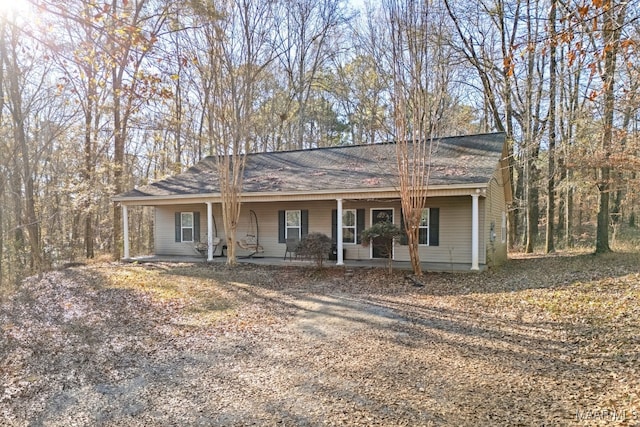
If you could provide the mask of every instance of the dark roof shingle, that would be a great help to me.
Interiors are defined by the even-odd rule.
[[[338,191],[363,189],[390,188],[397,186],[396,144],[382,144],[343,146],[280,152],[256,153],[247,156],[243,185],[243,191],[247,193],[274,192],[310,192],[330,190]],[[505,138],[504,133],[474,135],[442,138],[435,141],[431,165],[430,185],[453,185],[487,183],[491,178],[501,158]],[[208,157],[182,173],[119,195],[116,199],[135,198],[150,196],[174,196],[219,193],[215,158]]]

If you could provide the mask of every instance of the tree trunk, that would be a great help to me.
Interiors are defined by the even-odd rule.
[[[599,187],[599,208],[597,216],[596,243],[596,253],[604,253],[611,252],[609,245],[609,193],[607,189],[608,185],[601,184]],[[607,182],[610,177],[610,171],[608,167],[602,167],[600,173],[601,182]]]
[[[85,138],[84,150],[85,162],[85,167],[83,177],[85,181],[88,185],[86,191],[90,193],[94,192],[92,184],[94,167],[93,158],[92,137],[93,133],[92,126],[93,116],[92,116],[94,101],[96,95],[93,89],[95,87],[90,76],[88,84],[88,92],[84,126]],[[85,213],[84,239],[85,253],[86,258],[94,258],[94,241],[92,197],[88,197],[84,207]]]
[[[113,166],[113,176],[114,194],[120,194],[123,190],[123,183],[122,179],[124,168],[124,136],[122,132],[121,109],[122,83],[122,70],[125,64],[118,64],[117,58],[111,68],[113,107],[114,153]],[[121,254],[120,250],[122,243],[122,213],[121,208],[117,203],[113,203],[113,238],[112,255],[115,260],[119,260]],[[117,0],[112,0],[112,13],[116,16],[118,8]],[[128,49],[125,49],[125,55],[128,55]],[[113,45],[113,50],[116,51],[117,47]],[[111,30],[115,32],[115,27]]]
[[[507,61],[503,61],[502,76],[504,80],[504,87],[503,91],[505,116],[504,125],[498,121],[498,129],[506,131],[506,139],[508,146],[508,158],[510,182],[514,185],[514,173],[516,169],[516,162],[514,154],[514,140],[513,117],[514,115],[512,97],[512,88],[513,72],[507,64]],[[503,58],[511,57],[513,53],[517,24],[514,24],[510,35],[507,31],[507,24],[505,21],[505,13],[502,2],[499,2],[501,47]],[[509,240],[506,245],[515,243],[518,224],[518,213],[519,207],[508,210],[508,232]],[[520,195],[517,184],[512,190],[514,195],[516,201]],[[518,22],[517,13],[514,22]]]
[[[416,227],[407,233],[408,239],[410,260],[411,260],[412,269],[415,275],[419,277],[423,275],[421,266],[419,250],[419,244],[418,233],[419,229]],[[391,258],[393,251],[391,251],[390,258]]]
[[[23,194],[20,203],[24,202],[26,219],[26,227],[30,248],[30,265],[33,271],[40,272],[43,266],[42,248],[40,236],[40,224],[36,212],[34,184],[29,146],[25,129],[25,121],[22,100],[22,88],[20,87],[19,76],[20,71],[17,59],[17,37],[14,32],[11,37],[12,49],[10,54],[7,50],[6,41],[2,40],[2,56],[7,66],[9,93],[13,123],[14,139],[17,145],[22,164],[21,174],[23,178],[24,194],[21,189],[18,194]]]
[[[548,180],[547,193],[546,230],[545,253],[555,252],[554,239],[555,209],[555,179],[556,119],[556,33],[555,29],[556,11],[556,0],[552,0],[550,9],[549,18],[550,57],[549,68],[549,116],[548,124],[549,128],[548,167]]]
[[[121,82],[118,77],[118,71],[115,67],[112,71],[113,77],[113,93],[114,99],[113,114],[114,136],[113,184],[115,194],[123,193],[124,150],[124,138],[122,134],[121,112],[119,95],[121,91]],[[114,202],[113,207],[113,242],[112,253],[114,260],[120,259],[120,250],[122,243],[122,213],[120,205]]]
[[[527,205],[527,217],[526,238],[525,253],[533,253],[537,242],[539,219],[539,192],[538,188],[539,176],[539,170],[535,165],[533,160],[529,160],[528,165],[529,175],[529,179],[527,183],[528,190]]]
[[[0,291],[3,287],[4,283],[4,200],[4,196],[3,191],[0,191]],[[0,176],[0,189],[5,189],[5,181],[4,176]]]
[[[566,200],[565,205],[566,205],[564,221],[565,221],[564,229],[565,229],[565,248],[571,248],[574,246],[573,231],[574,200],[574,190],[569,186],[566,191]],[[572,172],[569,170],[567,170],[567,181],[571,183],[572,177]]]
[[[611,184],[611,173],[609,161],[613,136],[613,130],[615,99],[614,84],[617,58],[621,33],[621,27],[618,21],[624,18],[626,5],[621,5],[620,16],[616,16],[613,0],[605,0],[603,5],[604,15],[603,40],[605,44],[604,54],[604,65],[602,77],[604,102],[603,129],[601,145],[603,152],[603,163],[600,168],[598,188],[599,192],[599,209],[597,217],[596,244],[596,253],[605,253],[611,251],[609,244],[609,207]]]

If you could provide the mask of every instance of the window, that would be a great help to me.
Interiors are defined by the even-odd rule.
[[[181,242],[194,242],[194,217],[193,212],[182,212],[180,217],[181,221]]]
[[[294,238],[301,239],[301,210],[296,210],[294,211],[286,211],[286,226],[285,231],[286,233],[285,238]]]
[[[418,238],[419,236],[418,242],[420,245],[435,246],[439,246],[439,228],[440,208],[432,207],[423,210],[421,216],[420,220]],[[407,232],[403,232],[400,238],[400,245],[408,245]],[[400,217],[401,223],[401,230],[406,231],[406,227],[402,213]]]
[[[419,245],[429,245],[429,229],[430,209],[422,209],[421,216],[419,226]]]
[[[342,242],[348,244],[361,244],[361,234],[365,227],[365,209],[342,209]],[[331,237],[333,242],[337,244],[338,226],[338,220],[337,209],[333,209],[331,216]]]
[[[309,220],[309,211],[304,209],[302,210],[292,210],[288,211],[282,210],[278,210],[278,243],[286,243],[286,239],[290,238],[301,239],[308,234]]]
[[[501,231],[501,242],[504,243],[506,242],[507,234],[507,222],[506,213],[502,211]]]
[[[200,212],[196,211],[192,212],[175,212],[175,243],[186,242],[196,242],[200,241]]]
[[[357,218],[355,209],[347,209],[343,210],[342,221],[342,230],[343,232],[342,237],[343,243],[349,243],[354,244],[356,243],[357,225],[356,218]]]

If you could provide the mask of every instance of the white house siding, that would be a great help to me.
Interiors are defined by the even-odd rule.
[[[430,199],[429,207],[440,208],[440,236],[439,246],[421,246],[420,251],[422,261],[438,262],[471,263],[471,196],[463,197],[439,198]],[[317,202],[258,203],[249,203],[244,205],[238,232],[238,238],[242,238],[249,230],[247,210],[252,209],[257,214],[260,233],[259,240],[265,251],[265,256],[284,256],[285,244],[278,242],[278,210],[309,210],[309,232],[321,232],[331,237],[331,211],[337,207],[337,202]],[[394,222],[400,226],[400,200],[389,201],[381,200],[375,201],[343,200],[343,209],[365,209],[365,227],[371,226],[371,209],[394,209]],[[345,259],[370,259],[371,254],[370,249],[359,244],[344,244]],[[400,261],[409,261],[408,246],[396,245],[394,252],[394,259]],[[484,255],[481,251],[481,263],[485,262]],[[480,245],[485,244],[481,236]],[[483,224],[483,214],[479,223]]]
[[[264,249],[264,255],[273,257],[284,256],[285,250],[285,243],[278,243],[278,211],[283,210],[309,210],[309,232],[317,231],[330,235],[331,231],[331,204],[327,202],[301,202],[269,203],[266,202],[262,203],[247,203],[242,205],[241,216],[236,238],[240,239],[248,234],[253,232],[249,219],[249,211],[253,210],[258,218],[259,234],[259,243]],[[237,254],[242,257],[243,251],[238,250]]]
[[[271,257],[285,256],[285,244],[278,242],[278,210],[309,210],[309,232],[319,232],[331,236],[331,222],[332,210],[337,209],[337,201],[312,201],[308,202],[247,203],[243,204],[237,234],[237,239],[242,239],[248,234],[256,233],[255,226],[250,221],[249,211],[253,209],[258,219],[258,237],[260,245],[264,248],[264,256]],[[440,209],[439,246],[420,246],[421,260],[430,262],[457,263],[471,263],[471,197],[467,196],[431,198],[427,206]],[[207,211],[205,203],[197,204],[165,206],[157,206],[155,210],[155,252],[159,255],[194,255],[193,243],[175,242],[175,212],[200,212],[200,237],[203,242],[207,239]],[[400,225],[400,199],[393,200],[343,200],[343,209],[365,209],[365,227],[371,225],[371,209],[377,209],[394,208],[394,222]],[[345,259],[370,259],[370,248],[358,244],[344,244]],[[480,223],[481,227],[480,246],[482,249],[488,239],[488,231],[485,233],[485,200],[480,198]],[[213,212],[217,226],[217,237],[225,239],[220,205],[213,203]],[[396,245],[393,259],[401,261],[409,261],[408,246]],[[486,252],[480,250],[480,264],[486,263]],[[236,255],[241,256],[248,253],[239,248]],[[220,256],[220,246],[215,254]]]
[[[507,258],[507,248],[506,235],[504,243],[501,229],[503,213],[506,215],[507,208],[505,198],[505,190],[503,186],[502,172],[498,169],[490,181],[485,202],[486,217],[484,223],[484,231],[483,236],[486,242],[486,249],[485,253],[487,265],[499,265],[505,262]],[[495,226],[495,240],[491,241],[490,236],[492,222]]]
[[[155,211],[155,253],[158,255],[181,255],[192,256],[196,254],[194,242],[175,242],[175,212],[200,212],[200,242],[207,242],[207,207],[205,203],[199,204],[156,206]],[[218,230],[218,235],[221,236],[223,231],[222,215],[220,206],[213,204],[213,212]],[[220,255],[220,248],[216,254]]]
[[[471,197],[466,195],[461,197],[434,198],[428,200],[428,207],[439,208],[439,246],[420,246],[420,260],[427,262],[450,263],[471,263],[471,230],[472,226]],[[408,246],[396,246],[395,260],[410,260]],[[484,262],[481,257],[480,263]]]

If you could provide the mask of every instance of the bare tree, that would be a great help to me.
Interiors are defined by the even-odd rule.
[[[82,1],[72,4],[68,4],[61,8],[56,3],[48,4],[49,17],[54,18],[48,23],[53,30],[47,34],[47,43],[51,48],[52,57],[57,63],[62,74],[59,80],[59,89],[61,94],[75,97],[83,117],[82,133],[83,145],[83,163],[81,169],[82,182],[74,189],[78,192],[79,205],[77,215],[82,218],[84,250],[86,258],[95,257],[95,237],[94,233],[96,209],[95,201],[98,135],[103,116],[102,112],[106,106],[106,92],[105,88],[108,77],[104,67],[106,56],[102,47],[106,44],[106,34],[96,27],[104,12],[103,7],[88,1]]]
[[[30,150],[26,124],[28,106],[23,105],[24,87],[24,79],[29,65],[24,65],[20,62],[21,52],[21,47],[20,43],[21,33],[17,30],[18,26],[14,24],[9,26],[1,25],[6,32],[0,35],[0,54],[5,71],[6,81],[2,83],[7,85],[7,105],[9,109],[12,121],[13,134],[16,150],[16,167],[19,163],[21,180],[23,190],[19,188],[18,193],[23,198],[25,217],[22,226],[26,229],[28,238],[31,269],[35,271],[41,271],[43,267],[42,246],[40,231],[40,223],[36,211],[36,194],[34,186],[33,159]],[[18,221],[22,220],[21,215],[17,215]]]
[[[473,3],[456,3],[449,0],[443,0],[459,39],[451,41],[457,47],[465,61],[477,74],[480,81],[486,128],[505,132],[508,145],[509,174],[514,185],[514,193],[516,201],[526,198],[525,191],[524,167],[517,162],[516,154],[528,150],[526,144],[516,138],[516,118],[526,116],[516,111],[514,93],[517,89],[515,72],[516,62],[515,41],[518,35],[521,22],[521,0],[511,2],[502,0],[484,0]],[[509,245],[515,244],[519,221],[518,214],[519,207],[517,206],[508,213]],[[526,214],[535,214],[535,208],[526,203]],[[493,51],[492,46],[498,46],[499,50]],[[525,136],[524,141],[531,141]]]
[[[5,224],[5,208],[7,204],[5,201],[5,195],[7,186],[8,164],[8,156],[9,148],[5,138],[0,138],[0,290],[3,289],[6,275],[5,270]],[[5,105],[4,84],[5,68],[0,60],[0,132],[4,133],[4,123]],[[0,19],[0,40],[4,40],[6,28],[6,19]],[[0,41],[1,44],[5,41]]]
[[[158,95],[152,91],[147,91],[143,94],[138,91],[143,82],[147,85],[154,82],[143,68],[144,61],[149,55],[166,20],[165,6],[146,0],[136,0],[119,5],[118,0],[112,0],[110,6],[105,4],[104,13],[106,21],[104,29],[107,33],[108,39],[105,48],[110,60],[105,63],[111,74],[110,84],[112,95],[113,145],[113,178],[114,194],[124,192],[125,148],[131,118],[142,101],[148,96]],[[114,204],[113,213],[113,243],[112,251],[114,258],[119,259],[122,235],[121,210]],[[160,10],[147,10],[147,6],[151,7],[158,6]]]
[[[584,120],[588,98],[581,95],[581,90],[588,90],[590,85],[589,80],[584,78],[588,70],[585,64],[587,59],[576,51],[576,47],[565,43],[557,43],[558,54],[557,56],[559,68],[557,77],[559,89],[558,128],[562,144],[561,148],[562,176],[563,182],[561,186],[563,190],[563,195],[560,206],[563,208],[562,227],[564,234],[564,247],[573,247],[574,213],[574,200],[576,191],[575,172],[573,165],[576,161],[574,152],[580,124]],[[574,32],[574,24],[569,20],[564,20],[557,35],[558,41]],[[578,52],[581,48],[581,43],[577,45]],[[566,14],[566,10],[562,8],[562,12]],[[555,2],[557,8],[559,3]]]
[[[409,252],[414,275],[422,276],[419,251],[419,225],[427,202],[428,188],[434,144],[434,137],[437,133],[437,126],[443,113],[442,102],[446,84],[443,80],[442,70],[438,69],[437,64],[442,64],[444,60],[440,55],[441,51],[431,36],[440,29],[432,23],[439,21],[429,2],[414,0],[386,0],[383,5],[390,27],[390,61],[393,72],[392,100],[393,106],[393,132],[395,139],[402,212],[408,240]]]
[[[610,216],[609,207],[611,184],[611,173],[609,159],[612,150],[615,103],[615,85],[616,69],[620,47],[620,42],[628,2],[622,1],[617,4],[614,0],[605,0],[602,5],[603,15],[602,39],[604,43],[601,64],[599,70],[603,85],[602,94],[604,99],[603,120],[603,129],[601,142],[604,158],[604,165],[600,168],[598,188],[599,192],[599,207],[597,219],[596,242],[596,253],[603,253],[611,251],[609,244],[609,220]]]
[[[339,29],[348,19],[339,0],[285,0],[282,4],[280,26],[276,32],[279,38],[277,43],[278,57],[285,75],[289,94],[288,102],[280,113],[281,126],[287,121],[295,118],[295,135],[288,148],[301,149],[305,147],[305,125],[308,119],[307,114],[308,106],[314,86],[317,82],[318,75],[336,52],[337,47],[336,42]]]
[[[556,166],[555,162],[556,150],[556,75],[557,71],[556,50],[556,0],[551,0],[548,26],[550,51],[549,54],[549,101],[548,124],[549,139],[548,154],[548,173],[546,225],[545,248],[545,252],[549,253],[555,251],[554,240],[555,202],[555,186]]]
[[[246,155],[250,148],[255,119],[255,101],[257,88],[265,69],[273,59],[272,51],[268,48],[273,30],[272,3],[258,0],[228,0],[212,6],[203,2],[197,9],[207,21],[204,27],[206,32],[207,50],[205,62],[200,64],[203,82],[210,91],[207,108],[208,134],[213,148],[219,177],[224,229],[227,241],[227,262],[232,265],[236,263],[236,234],[241,212],[243,179]]]
[[[586,57],[586,67],[591,70],[591,76],[600,76],[600,82],[584,95],[599,108],[601,115],[599,134],[600,139],[598,147],[589,147],[589,141],[585,141],[584,151],[590,154],[583,162],[595,171],[595,183],[598,190],[598,204],[595,253],[604,253],[612,251],[609,244],[610,210],[610,195],[615,189],[613,183],[611,154],[623,145],[624,138],[619,138],[614,130],[618,110],[623,111],[617,96],[617,88],[630,83],[619,80],[618,63],[628,51],[628,43],[623,43],[623,35],[632,20],[628,20],[629,1],[604,0],[585,5],[574,2],[570,3],[567,15],[575,28],[563,41],[579,47],[571,51],[572,56]],[[637,13],[637,8],[630,9]]]

